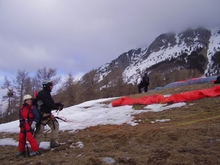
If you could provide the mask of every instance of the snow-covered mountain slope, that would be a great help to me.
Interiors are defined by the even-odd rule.
[[[171,33],[162,34],[159,36],[148,46],[131,50],[122,54],[116,59],[102,66],[96,70],[96,76],[99,82],[103,81],[109,74],[116,70],[122,70],[124,82],[129,83],[135,84],[138,78],[142,73],[147,71],[152,77],[156,74],[160,73],[162,77],[161,79],[166,79],[167,75],[175,70],[188,69],[197,69],[199,72],[199,74],[193,76],[201,75],[199,76],[209,76],[213,75],[217,73],[220,60],[220,26],[215,28],[209,29],[205,28],[189,29],[183,32],[177,34]]]

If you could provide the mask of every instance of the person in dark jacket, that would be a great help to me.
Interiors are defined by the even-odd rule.
[[[31,146],[32,150],[33,151],[29,153],[30,158],[32,156],[38,155],[39,153],[39,147],[37,142],[33,135],[33,133],[36,128],[37,122],[38,124],[40,120],[40,116],[37,109],[32,104],[32,96],[28,94],[26,95],[24,95],[23,99],[24,103],[20,108],[19,114],[20,118],[19,123],[20,121],[19,128],[20,126],[19,141],[18,148],[19,152],[16,155],[16,157],[21,156],[21,155],[26,156],[25,149],[26,139],[27,139]]]
[[[220,76],[217,76],[216,80],[213,81],[215,85],[216,84],[220,84]]]
[[[55,117],[51,114],[52,110],[57,110],[61,111],[63,109],[63,105],[60,103],[55,103],[50,93],[51,93],[53,86],[53,82],[50,80],[45,80],[42,84],[43,89],[39,92],[37,96],[35,101],[37,105],[37,107],[41,113],[41,123],[39,128],[37,132],[36,130],[35,136],[39,144],[44,136],[43,134],[44,132],[44,126],[47,125],[49,126],[51,130],[50,143],[50,147],[52,148],[60,146],[60,145],[57,140],[58,140],[59,124]]]
[[[142,92],[142,88],[144,88],[144,92],[147,92],[148,91],[148,87],[150,83],[149,82],[149,78],[146,72],[142,78],[141,77],[139,78],[137,83],[138,91],[140,94]]]
[[[150,83],[149,82],[149,78],[146,72],[143,77],[143,82],[144,92],[147,92],[148,91],[148,87]]]

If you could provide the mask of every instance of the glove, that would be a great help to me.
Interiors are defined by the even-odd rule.
[[[58,110],[61,111],[63,109],[64,105],[65,104],[59,103],[59,105]]]
[[[60,105],[58,108],[59,112],[60,111],[63,109]]]
[[[36,124],[37,124],[34,120],[31,125],[31,129],[34,130],[36,128]]]

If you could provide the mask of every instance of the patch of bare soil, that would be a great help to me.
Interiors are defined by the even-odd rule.
[[[187,102],[186,106],[178,108],[174,108],[160,112],[147,112],[135,116],[138,125],[134,126],[125,124],[121,125],[101,125],[83,130],[73,133],[67,131],[59,133],[60,142],[63,143],[60,147],[53,150],[43,150],[41,155],[29,158],[16,158],[17,147],[13,146],[0,146],[0,165],[29,165],[27,164],[35,165],[105,165],[109,164],[120,165],[216,165],[220,164],[220,159],[219,155],[220,151],[220,97],[215,98],[206,98],[191,102]],[[188,91],[206,88],[213,87],[214,83],[205,83],[207,84],[194,85],[150,92],[144,95],[161,94],[173,94]],[[17,140],[17,134],[12,134],[0,133],[0,138],[8,137]],[[109,158],[114,161],[105,162],[103,158]],[[171,119],[164,122],[155,122],[158,120]],[[78,144],[80,142],[84,145],[81,149]],[[139,94],[132,97],[140,97],[144,94]],[[49,135],[44,139],[48,140]]]

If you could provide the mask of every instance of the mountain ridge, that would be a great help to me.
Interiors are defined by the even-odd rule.
[[[155,40],[147,47],[132,49],[128,51],[123,53],[109,63],[107,63],[98,68],[94,70],[95,72],[95,76],[100,85],[102,85],[104,80],[106,84],[106,79],[110,79],[107,77],[114,71],[119,70],[123,76],[123,81],[128,84],[132,84],[135,85],[138,78],[142,73],[147,72],[150,76],[153,83],[158,77],[160,81],[164,81],[164,83],[157,83],[151,87],[161,86],[171,82],[194,77],[209,76],[216,75],[218,72],[218,68],[220,61],[219,54],[220,56],[220,27],[210,28],[206,28],[200,27],[195,29],[188,29],[184,31],[179,33],[175,33],[171,32],[162,34],[155,38]],[[175,74],[183,74],[183,76],[177,76],[175,79]],[[171,73],[173,78],[168,78]],[[113,83],[109,80],[108,83],[110,85]],[[174,70],[177,73],[173,74]],[[85,77],[83,75],[82,79]]]

